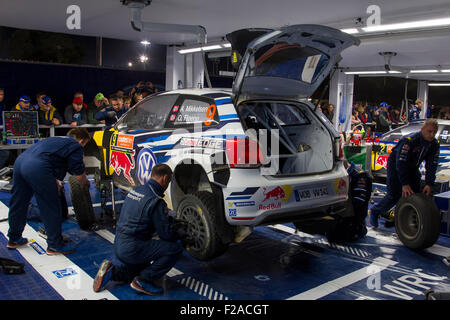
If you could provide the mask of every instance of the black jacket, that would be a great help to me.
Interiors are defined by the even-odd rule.
[[[422,162],[425,161],[425,171],[426,169],[425,182],[428,185],[433,186],[435,181],[440,149],[439,142],[434,138],[430,143],[424,139],[421,132],[417,132],[402,138],[392,150],[390,157],[393,159],[388,159],[395,162],[396,170],[400,181],[402,185],[411,184],[411,180],[414,175],[413,173],[417,172]]]

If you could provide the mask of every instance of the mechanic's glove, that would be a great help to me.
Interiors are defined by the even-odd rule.
[[[114,111],[108,111],[106,114],[108,118],[115,118],[116,116],[116,112]]]
[[[187,246],[194,243],[194,239],[189,232],[189,223],[185,221],[181,220],[175,220],[175,221],[172,225],[175,231],[182,242],[183,246]]]

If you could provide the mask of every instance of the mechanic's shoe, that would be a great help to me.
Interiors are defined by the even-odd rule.
[[[112,275],[113,265],[110,261],[105,259],[100,266],[100,267],[94,279],[93,285],[93,289],[96,293],[97,292],[104,290],[104,289],[111,278]]]
[[[163,288],[158,286],[153,283],[145,282],[138,279],[138,277],[135,277],[131,283],[130,286],[135,290],[142,293],[149,295],[157,295],[163,293]]]
[[[53,255],[64,254],[68,254],[75,251],[75,247],[74,247],[70,245],[60,245],[62,246],[54,247],[48,247],[46,251],[47,255]]]
[[[386,220],[384,224],[384,225],[386,228],[390,228],[395,227],[395,220]]]
[[[8,241],[7,246],[8,249],[15,249],[22,246],[27,244],[28,243],[28,239],[23,237],[22,236],[19,240],[15,241]]]
[[[450,256],[448,257],[447,257],[443,259],[444,264],[447,264],[445,265],[450,266]]]
[[[378,228],[378,215],[375,215],[372,210],[369,210],[369,217],[370,223],[374,228]]]

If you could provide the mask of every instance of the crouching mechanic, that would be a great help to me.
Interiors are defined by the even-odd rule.
[[[102,263],[94,280],[93,289],[96,292],[102,291],[110,280],[122,282],[131,282],[130,287],[139,292],[150,295],[155,295],[163,292],[162,288],[154,282],[164,276],[175,264],[182,252],[182,246],[179,240],[186,234],[182,224],[168,215],[167,203],[163,200],[164,193],[172,179],[172,170],[166,164],[157,164],[152,168],[150,181],[146,184],[138,187],[129,192],[123,204],[117,226],[114,244],[114,251],[115,255],[113,261],[105,260]],[[159,239],[154,237],[155,232]]]
[[[34,193],[39,209],[41,218],[46,230],[48,248],[47,255],[66,254],[76,250],[71,244],[65,244],[61,233],[62,225],[62,217],[61,204],[58,192],[60,185],[58,180],[62,181],[67,172],[76,176],[79,183],[89,186],[89,181],[86,176],[83,160],[83,148],[90,139],[89,132],[84,128],[73,128],[68,132],[67,136],[47,138],[31,146],[16,159],[14,166],[12,196],[10,201],[8,221],[9,221],[8,241],[7,248],[13,249],[29,243],[27,238],[22,237],[26,222],[29,203]]]
[[[430,196],[435,180],[440,148],[439,142],[435,138],[438,128],[438,122],[434,119],[427,119],[419,132],[414,133],[402,138],[392,150],[387,163],[387,191],[386,196],[369,212],[371,226],[378,227],[378,219],[380,214],[386,212],[394,206],[402,196],[407,197],[415,193],[420,192],[421,174],[419,170],[421,164],[425,159],[425,168],[426,172],[425,179],[425,186],[422,192]]]

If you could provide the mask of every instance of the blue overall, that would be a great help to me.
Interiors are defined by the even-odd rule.
[[[115,257],[112,262],[114,266],[111,280],[130,282],[135,276],[139,276],[140,280],[147,282],[151,282],[165,275],[175,264],[182,252],[182,247],[178,236],[171,226],[171,218],[168,214],[167,205],[163,199],[164,191],[158,182],[152,179],[146,184],[138,187],[129,192],[123,204],[117,226],[114,244]],[[156,232],[159,239],[152,238]]]
[[[40,211],[40,215],[47,234],[47,243],[49,247],[58,247],[63,245],[63,240],[61,232],[62,216],[61,209],[56,180],[63,180],[67,172],[74,175],[81,175],[86,171],[83,162],[83,148],[72,136],[65,136],[63,137],[50,137],[37,143],[30,147],[17,158],[14,165],[12,195],[9,208],[9,225],[8,238],[12,241],[16,241],[21,238],[26,222],[28,206],[31,199],[34,193]]]
[[[440,148],[438,141],[434,139],[430,142],[424,140],[421,132],[417,132],[402,138],[392,150],[387,163],[387,194],[377,205],[372,208],[371,212],[374,216],[378,216],[382,213],[386,212],[394,206],[402,196],[402,185],[410,185],[411,189],[416,193],[420,192],[421,175],[419,168],[422,162],[425,161],[425,171],[426,169],[425,181],[426,185],[433,186],[435,180]]]

